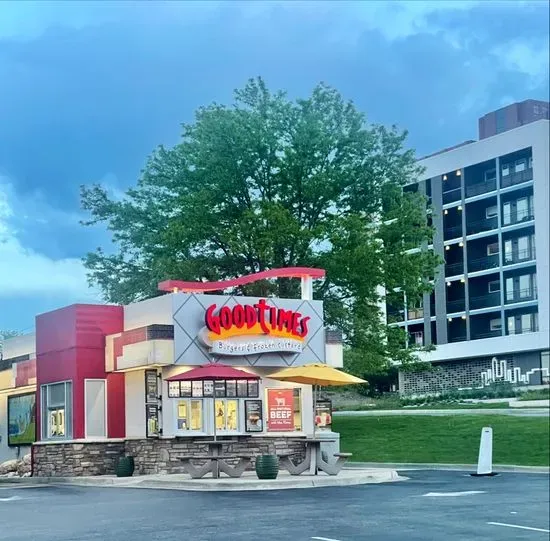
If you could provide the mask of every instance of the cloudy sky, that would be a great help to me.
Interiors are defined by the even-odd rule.
[[[272,88],[287,89],[292,96],[306,95],[319,80],[333,85],[360,107],[371,121],[399,125],[410,130],[409,142],[419,156],[476,136],[478,116],[514,101],[548,98],[548,3],[506,1],[364,2],[122,2],[0,2],[0,329],[31,330],[35,314],[70,303],[94,300],[98,294],[88,289],[80,259],[87,250],[110,241],[104,232],[79,226],[78,185],[100,181],[116,193],[134,184],[148,154],[158,143],[173,144],[178,140],[181,121],[189,121],[198,105],[231,100],[232,89],[242,86],[250,76],[262,75]]]

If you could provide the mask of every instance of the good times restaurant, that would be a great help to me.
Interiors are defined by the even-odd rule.
[[[342,367],[342,347],[339,333],[325,331],[322,302],[312,300],[312,280],[325,276],[323,270],[297,268],[274,270],[222,283],[161,282],[158,287],[166,294],[125,306],[77,304],[36,316],[36,334],[9,339],[4,343],[4,357],[0,362],[0,462],[32,452],[33,476],[61,476],[113,474],[119,456],[134,456],[137,474],[184,472],[179,456],[202,452],[214,434],[227,444],[224,450],[252,455],[303,450],[305,443],[299,440],[313,433],[313,395],[311,386],[271,380],[268,376],[281,368],[317,362]],[[302,299],[262,298],[209,294],[261,279],[291,276],[302,280]],[[258,379],[216,379],[197,381],[179,379],[187,370],[217,362],[254,374]]]

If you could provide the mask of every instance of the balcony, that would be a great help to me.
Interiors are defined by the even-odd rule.
[[[443,204],[451,203],[457,201],[461,200],[461,189],[460,187],[447,191],[443,192],[442,196]]]
[[[527,182],[533,179],[533,172],[532,168],[529,168],[519,172],[514,172],[501,178],[501,188],[505,188],[511,186]]]
[[[471,339],[474,340],[490,338],[495,337],[502,336],[502,331],[500,330],[495,330],[490,332],[482,333],[476,333],[472,334]]]
[[[423,308],[418,308],[414,309],[409,309],[408,311],[407,318],[409,321],[412,320],[420,319],[424,317],[424,312]]]
[[[537,290],[536,286],[531,288],[523,289],[518,289],[506,292],[506,297],[505,304],[531,301],[537,299]]]
[[[515,212],[507,212],[503,213],[503,226],[513,225],[518,223],[530,221],[534,219],[534,213],[532,209],[528,209],[524,210],[519,210]]]
[[[473,234],[492,230],[498,228],[498,219],[495,215],[494,217],[487,218],[480,220],[466,223],[467,234]]]
[[[496,190],[496,179],[492,179],[486,181],[467,186],[465,190],[466,198],[472,197],[486,193],[491,192]]]
[[[446,277],[450,276],[454,276],[464,274],[464,263],[465,262],[461,261],[460,262],[448,264],[445,265],[445,275]]]
[[[499,254],[495,254],[490,256],[475,259],[468,261],[468,272],[475,272],[497,268],[499,267]]]
[[[447,301],[446,305],[447,313],[452,313],[461,312],[465,310],[465,299],[457,299],[459,300],[455,300]]]
[[[509,253],[505,253],[504,260],[504,265],[509,265],[523,262],[530,261],[535,259],[535,250],[527,248],[528,249],[519,250],[515,252]]]
[[[500,292],[496,292],[485,295],[473,297],[470,298],[469,308],[472,310],[500,306]]]
[[[460,237],[462,237],[462,224],[450,227],[445,227],[444,230],[444,238],[445,240],[452,239]]]
[[[466,341],[467,339],[466,335],[462,335],[458,336],[450,336],[449,338],[449,342],[453,343]]]

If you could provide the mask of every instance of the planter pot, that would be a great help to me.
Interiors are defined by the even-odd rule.
[[[117,477],[129,477],[133,475],[135,467],[134,458],[127,456],[125,457],[121,457],[118,462],[116,468],[116,473]]]
[[[278,475],[279,469],[279,458],[275,455],[261,455],[256,458],[256,463],[255,468],[258,479],[276,479]]]

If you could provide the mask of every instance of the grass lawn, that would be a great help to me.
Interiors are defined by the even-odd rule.
[[[418,406],[409,406],[405,407],[397,403],[381,403],[372,402],[377,405],[371,406],[363,404],[344,406],[334,408],[335,411],[365,411],[388,410],[395,410],[400,409],[409,410],[432,410],[461,409],[509,409],[510,407],[508,402],[500,403],[478,403],[474,404],[456,403],[435,403]]]
[[[493,460],[495,464],[545,466],[549,466],[550,444],[549,418],[545,417],[524,417],[468,415],[442,417],[414,416],[367,417],[333,417],[333,431],[341,433],[341,448],[343,452],[352,452],[354,461],[363,462],[426,463],[472,464],[477,463],[481,427],[488,426],[493,427]]]

